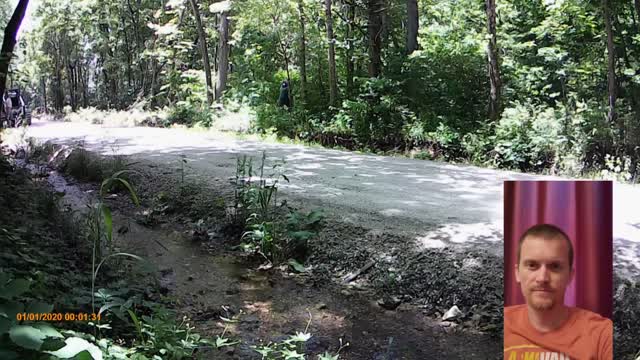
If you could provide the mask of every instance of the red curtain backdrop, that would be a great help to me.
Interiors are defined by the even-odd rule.
[[[613,272],[612,253],[612,182],[608,181],[504,181],[504,188],[504,305],[508,306],[526,303],[514,275],[514,265],[517,261],[517,251],[518,239],[529,227],[541,223],[548,223],[560,227],[571,239],[574,249],[574,265],[576,273],[565,294],[565,304],[593,311],[611,319],[612,315],[612,276]]]

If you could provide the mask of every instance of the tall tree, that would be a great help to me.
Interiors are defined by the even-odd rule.
[[[218,66],[215,97],[217,102],[221,97],[226,88],[227,84],[229,65],[229,56],[230,52],[229,43],[229,19],[228,14],[231,8],[231,1],[221,1],[223,2],[214,3],[210,8],[211,11],[219,14],[220,21],[219,22],[219,42],[217,52],[217,62]]]
[[[368,0],[368,38],[369,42],[368,46],[369,62],[368,72],[370,77],[377,77],[381,74],[382,68],[381,54],[382,46],[382,24],[383,0]]]
[[[189,0],[194,14],[199,40],[200,47],[203,63],[205,74],[207,93],[207,101],[210,106],[214,101],[214,91],[212,81],[211,70],[209,61],[209,57],[207,45],[206,34],[203,27],[199,10],[198,5],[196,0]]]
[[[418,8],[418,0],[407,0],[407,44],[406,42],[407,53],[410,54],[418,48],[418,43],[417,43],[419,23]]]
[[[11,59],[13,55],[13,51],[16,44],[16,37],[21,24],[26,12],[28,4],[28,0],[20,0],[17,5],[10,20],[9,21],[4,31],[4,36],[2,46],[0,50],[0,97],[4,94],[6,86],[6,80],[8,76],[8,72]]]
[[[329,46],[328,54],[329,70],[330,101],[331,106],[335,105],[338,96],[337,79],[336,71],[335,52],[335,40],[333,30],[332,4],[332,0],[325,0],[326,29]]]
[[[616,77],[615,71],[616,61],[616,57],[613,33],[611,22],[611,9],[609,0],[602,0],[603,12],[606,33],[607,35],[607,52],[608,56],[607,69],[609,110],[608,111],[607,119],[610,124],[615,124],[617,117],[615,106],[617,98]],[[620,138],[623,138],[622,133]]]
[[[345,60],[346,64],[346,83],[347,97],[352,96],[353,89],[354,67],[354,61],[353,57],[354,51],[354,38],[355,16],[355,4],[352,2],[346,5],[347,16],[346,41],[347,45],[346,50]]]
[[[229,27],[228,12],[225,11],[220,14],[219,35],[218,58],[218,67],[215,97],[216,101],[220,99],[227,86],[227,82],[229,65]]]
[[[297,0],[301,37],[300,38],[300,52],[299,61],[301,81],[300,88],[300,96],[303,102],[307,101],[306,100],[307,76],[306,46],[306,19],[304,9],[304,0]]]
[[[501,110],[500,102],[501,90],[501,80],[500,75],[497,42],[496,19],[496,5],[495,0],[486,0],[487,25],[488,31],[490,37],[487,50],[488,56],[488,70],[490,82],[489,117],[491,121],[495,121],[499,118]]]

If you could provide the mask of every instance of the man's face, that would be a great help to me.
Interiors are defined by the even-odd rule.
[[[521,244],[520,261],[515,270],[517,282],[521,284],[521,289],[528,305],[537,310],[549,310],[564,303],[564,296],[566,288],[573,276],[573,271],[570,267],[569,260],[569,249],[565,239],[560,237],[551,239],[546,239],[538,237],[528,236]]]

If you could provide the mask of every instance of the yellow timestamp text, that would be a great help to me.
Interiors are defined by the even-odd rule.
[[[81,321],[101,321],[101,314],[89,313],[40,313],[24,312],[22,313],[16,313],[16,321]]]

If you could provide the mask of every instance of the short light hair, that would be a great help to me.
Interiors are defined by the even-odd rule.
[[[522,245],[526,237],[539,237],[548,240],[559,238],[563,238],[566,242],[568,246],[568,253],[570,269],[572,268],[574,255],[572,243],[568,235],[562,230],[558,227],[554,225],[548,224],[539,224],[531,227],[526,231],[523,234],[519,239],[517,255],[517,259],[518,265],[520,262]]]

